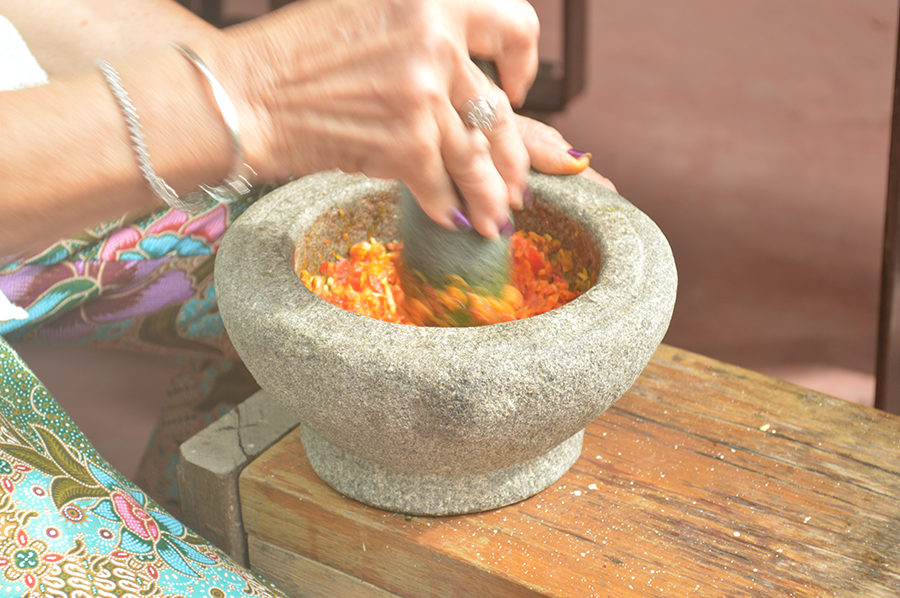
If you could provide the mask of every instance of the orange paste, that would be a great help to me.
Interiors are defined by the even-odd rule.
[[[572,252],[562,248],[560,242],[547,235],[518,231],[511,238],[511,284],[504,288],[499,298],[483,295],[460,279],[452,280],[441,290],[422,284],[406,287],[417,289],[416,296],[407,296],[400,284],[402,277],[411,275],[402,270],[399,243],[382,244],[373,239],[353,245],[348,256],[335,262],[323,261],[318,275],[302,270],[299,277],[312,292],[335,305],[355,313],[394,323],[417,325],[448,326],[459,325],[463,321],[477,325],[510,321],[540,314],[560,306],[577,297],[593,283],[586,269],[570,277],[575,282],[571,285],[565,278],[574,268]]]

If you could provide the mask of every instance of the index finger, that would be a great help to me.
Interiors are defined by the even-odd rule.
[[[497,67],[499,83],[514,106],[520,106],[536,76],[538,65],[539,20],[531,4],[524,0],[471,0],[469,4],[467,23],[467,42],[470,53],[474,56],[493,61]]]

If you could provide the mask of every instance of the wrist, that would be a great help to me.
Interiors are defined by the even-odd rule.
[[[154,53],[135,58],[115,67],[104,61],[98,60],[109,88],[119,107],[133,158],[148,187],[157,198],[178,209],[190,212],[208,207],[210,199],[231,201],[249,190],[253,181],[250,169],[236,173],[231,170],[237,156],[243,157],[239,129],[226,93],[201,61],[172,47],[167,47]],[[222,189],[217,187],[230,176],[236,176],[231,185]]]
[[[204,194],[219,202],[230,203],[248,193],[257,182],[258,175],[252,167],[248,164],[242,141],[241,128],[236,108],[228,93],[203,60],[191,49],[184,45],[176,43],[171,45],[198,70],[211,93],[211,99],[226,128],[232,148],[232,162],[227,177],[217,186],[200,185],[199,191],[187,195],[184,202],[189,206],[205,201]]]
[[[273,143],[272,108],[267,94],[268,86],[278,75],[272,71],[266,72],[271,62],[271,56],[263,47],[266,40],[260,40],[255,22],[228,28],[212,38],[206,38],[192,47],[203,59],[225,90],[234,107],[244,161],[257,175],[258,180],[268,182],[279,180],[275,147]]]

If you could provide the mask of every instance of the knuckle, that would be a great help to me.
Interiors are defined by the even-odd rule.
[[[540,24],[537,15],[529,5],[528,10],[522,11],[522,17],[515,22],[509,29],[509,36],[506,41],[508,45],[519,48],[526,48],[536,46],[540,33]]]
[[[521,17],[518,22],[517,32],[524,40],[536,40],[540,32],[540,23],[536,11],[530,3],[523,3],[520,13]]]
[[[439,146],[429,128],[418,120],[414,120],[402,128],[395,137],[391,148],[394,160],[403,167],[413,167],[432,164],[439,155]]]
[[[457,52],[460,41],[459,35],[453,31],[445,19],[435,16],[419,23],[412,33],[417,52],[433,60],[445,60]]]
[[[540,34],[540,22],[537,14],[531,5],[529,5],[528,16],[526,19],[526,34],[528,38],[536,40]]]
[[[395,91],[403,97],[398,106],[407,116],[425,111],[433,111],[446,95],[445,86],[441,85],[439,78],[433,67],[420,61],[411,64],[404,74],[402,85],[397,85]]]
[[[483,135],[474,135],[470,148],[470,156],[473,161],[480,159],[486,159],[490,160],[491,152],[491,144],[487,137]]]

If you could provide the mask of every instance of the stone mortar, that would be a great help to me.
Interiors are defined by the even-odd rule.
[[[674,304],[678,277],[669,244],[653,222],[622,197],[581,177],[529,176],[535,207],[516,216],[517,228],[550,233],[576,252],[577,269],[585,265],[600,275],[583,296],[546,314],[514,322],[471,328],[428,328],[392,324],[347,312],[316,297],[300,282],[294,267],[316,271],[321,260],[345,253],[352,243],[374,236],[383,242],[398,237],[395,210],[400,186],[391,182],[333,172],[313,175],[277,189],[249,208],[225,234],[216,262],[216,291],[223,320],[233,343],[259,384],[302,421],[301,438],[316,474],[339,492],[372,506],[417,515],[447,515],[490,509],[526,499],[559,479],[579,456],[584,428],[626,392],[648,362],[667,330]]]

